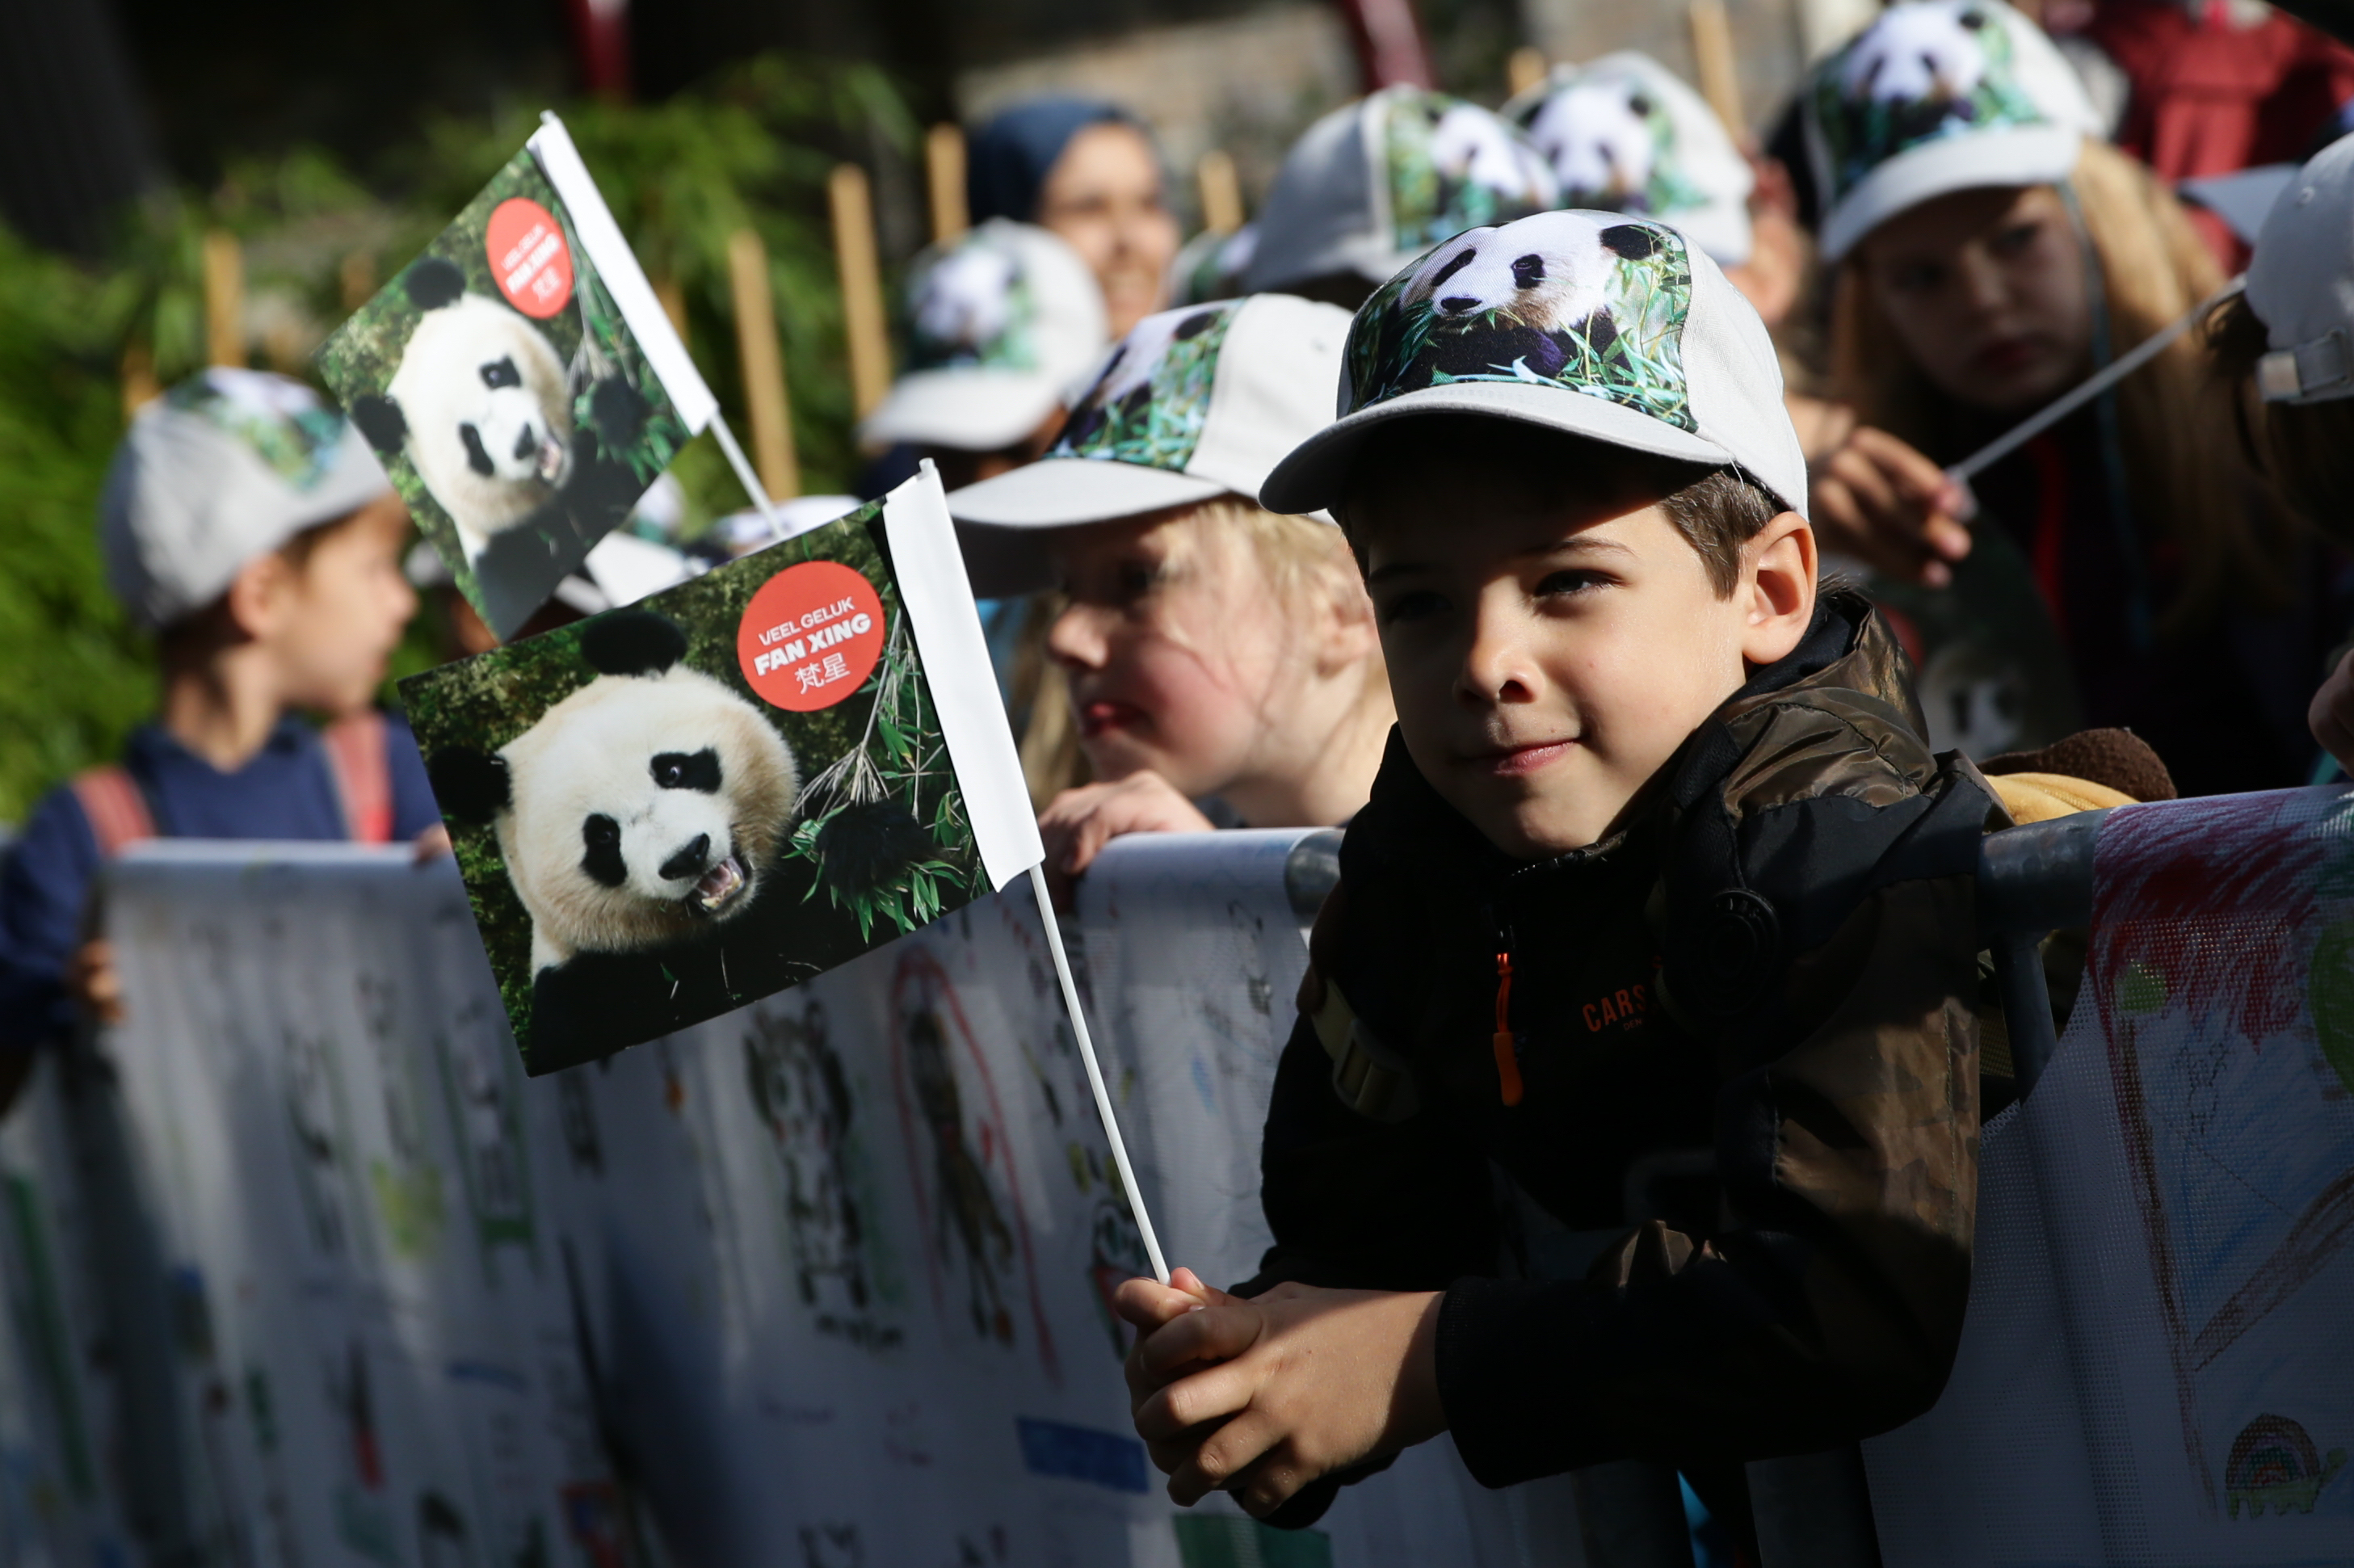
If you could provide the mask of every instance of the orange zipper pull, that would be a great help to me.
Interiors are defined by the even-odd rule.
[[[1507,1107],[1516,1106],[1522,1100],[1523,1087],[1509,1019],[1509,1010],[1512,971],[1510,952],[1498,952],[1497,962],[1499,979],[1496,1001],[1496,1028],[1492,1040],[1500,1082],[1501,1103]]]

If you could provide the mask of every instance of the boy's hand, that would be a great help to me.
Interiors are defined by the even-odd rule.
[[[412,842],[414,863],[423,864],[452,853],[453,847],[447,825],[437,822],[421,831]]]
[[[1959,517],[1967,503],[1961,491],[1933,461],[1889,432],[1854,422],[1852,413],[1840,408],[1837,418],[1819,421],[1816,441],[1808,443],[1812,522],[1826,549],[1856,557],[1883,576],[1940,588],[1952,583],[1951,564],[1967,556],[1973,541]]]
[[[103,938],[92,938],[81,944],[69,958],[64,975],[65,989],[87,1017],[97,1022],[110,1026],[121,1023],[125,1016],[119,974],[112,961],[111,944]]]
[[[1054,906],[1066,913],[1072,909],[1073,884],[1112,838],[1133,832],[1214,831],[1214,824],[1159,774],[1147,768],[1115,781],[1091,784],[1062,791],[1040,815],[1039,825],[1045,850],[1045,868]]]
[[[1248,1513],[1265,1518],[1309,1482],[1436,1436],[1447,1425],[1437,1391],[1433,1349],[1440,1293],[1344,1292],[1285,1284],[1251,1301],[1204,1289],[1199,1295],[1132,1279],[1119,1293],[1120,1315],[1150,1330],[1129,1357],[1136,1425],[1157,1466],[1171,1475],[1169,1495],[1187,1506],[1213,1490],[1229,1490]]]
[[[2314,697],[2308,710],[2308,726],[2314,737],[2350,777],[2354,777],[2354,652],[2349,652],[2338,664]]]

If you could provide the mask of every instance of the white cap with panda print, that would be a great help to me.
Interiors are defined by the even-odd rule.
[[[2256,366],[2256,387],[2264,401],[2305,404],[2354,397],[2354,135],[2333,143],[2299,169],[2275,201],[2257,237],[2246,276],[2245,301],[2267,331],[2267,352]]]
[[[1785,408],[1779,363],[1762,320],[1713,261],[1668,225],[1589,210],[1567,210],[1470,231],[1441,245],[1393,278],[1354,315],[1344,355],[1336,421],[1301,443],[1269,474],[1260,502],[1282,513],[1327,509],[1344,499],[1357,460],[1393,421],[1439,413],[1480,415],[1525,423],[1655,456],[1739,470],[1801,516],[1807,513],[1807,464]]]

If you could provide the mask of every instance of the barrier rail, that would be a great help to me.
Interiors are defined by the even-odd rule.
[[[27,1563],[649,1562],[648,1520],[681,1564],[1015,1563],[1649,1563],[1690,1561],[1670,1474],[1620,1465],[1494,1495],[1474,1486],[1443,1442],[1346,1493],[1314,1537],[1272,1537],[1218,1499],[1186,1516],[1167,1507],[1128,1429],[1104,1288],[1139,1266],[1024,901],[992,898],[835,973],[701,1029],[544,1081],[518,1077],[456,879],[396,853],[161,845],[122,863],[111,908],[133,1023],[69,1075],[51,1064],[0,1134],[0,1262],[11,1308],[0,1346],[0,1553]],[[2043,1001],[2031,938],[2100,913],[2085,998],[2031,1097],[1986,1128],[1977,1277],[1961,1361],[1936,1412],[1855,1451],[1751,1467],[1766,1565],[2325,1562],[2354,1557],[2354,1507],[2342,1458],[2354,1433],[2354,1351],[2327,1301],[2354,1295],[2354,820],[2337,791],[2126,810],[1990,837],[1979,886],[1988,942],[2010,942],[2014,1052]],[[1311,915],[1335,874],[1336,833],[1123,840],[1084,881],[1073,953],[1146,1189],[1174,1258],[1230,1278],[1249,1273],[1267,1237],[1256,1201],[1257,1138]]]

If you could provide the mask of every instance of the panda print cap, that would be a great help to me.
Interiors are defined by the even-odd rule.
[[[2075,69],[2040,28],[1999,0],[1907,0],[1890,6],[1869,27],[1818,65],[1801,96],[1806,143],[1818,185],[1827,203],[1819,242],[1824,260],[1835,263],[1880,224],[1916,205],[1961,189],[2057,183],[2073,174],[2084,137],[2102,134],[2103,122]]]
[[[1344,499],[1356,460],[1392,421],[1439,413],[1480,415],[1531,424],[1650,455],[1740,470],[1799,514],[1807,513],[1807,467],[1784,405],[1780,366],[1763,322],[1713,261],[1668,225],[1587,209],[1546,213],[1456,237],[1397,274],[1358,311],[1351,325],[1335,422],[1307,440],[1279,463],[1261,491],[1261,504],[1284,513],[1331,507]]]
[[[1754,237],[1747,206],[1755,175],[1712,107],[1664,66],[1639,51],[1625,49],[1584,65],[1556,64],[1546,79],[1505,104],[1500,113],[1524,128],[1553,168],[1564,206],[1609,210],[1670,222],[1722,266],[1738,267],[1750,260]]]
[[[904,441],[970,451],[1002,450],[1033,434],[1099,358],[1108,337],[1108,319],[1099,287],[1083,260],[1060,238],[1043,228],[998,217],[922,256],[913,264],[907,293],[907,369],[857,431],[863,443],[882,446]]]
[[[947,497],[976,594],[990,599],[1044,587],[1049,574],[1042,530],[1125,519],[1234,493],[1257,502],[1270,468],[1299,441],[1331,419],[1327,389],[1339,373],[1352,318],[1339,307],[1269,293],[1162,312],[1138,323],[1104,360],[1090,387],[1075,402],[1057,444],[1041,461],[960,489]]]

